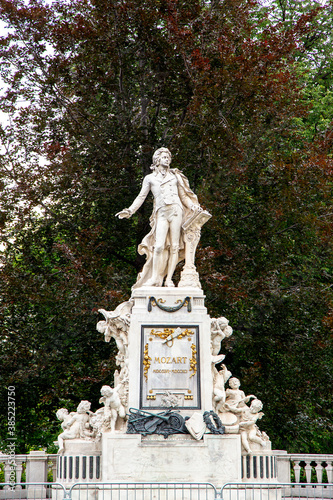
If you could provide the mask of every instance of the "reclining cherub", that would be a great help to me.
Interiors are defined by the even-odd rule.
[[[83,400],[79,404],[76,412],[72,412],[68,415],[68,410],[64,408],[59,409],[56,413],[58,419],[62,421],[61,428],[62,426],[63,431],[58,437],[58,441],[59,449],[58,454],[63,453],[64,449],[64,440],[71,439],[85,439],[92,437],[92,433],[90,429],[89,420],[91,414],[92,416],[92,412],[90,411],[91,403],[88,401]]]

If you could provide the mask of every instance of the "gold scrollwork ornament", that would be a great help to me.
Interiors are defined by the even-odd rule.
[[[148,343],[146,343],[144,351],[143,363],[144,367],[144,376],[146,380],[147,382],[148,380],[148,370],[150,369],[151,361],[152,361],[150,356],[148,354]]]
[[[192,356],[190,360],[190,366],[189,371],[193,371],[189,378],[193,377],[196,374],[197,370],[197,361],[196,356],[197,352],[195,344],[192,344],[191,347],[192,352]]]

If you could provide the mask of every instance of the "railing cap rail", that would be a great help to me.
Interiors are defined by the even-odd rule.
[[[0,457],[0,463],[6,461],[10,459],[11,461],[14,457],[15,460],[23,461],[26,461],[28,455],[26,454],[16,454],[13,456],[14,455],[2,454],[1,452]]]
[[[302,461],[302,460],[325,461],[333,461],[333,454],[307,454],[303,453],[301,454],[289,454],[290,459],[293,460],[297,460]]]
[[[28,459],[26,458],[31,458],[31,455],[29,454],[15,454],[14,456],[15,460],[25,461]],[[0,452],[0,463],[5,461],[8,460],[12,460],[14,455],[4,454]],[[45,457],[47,460],[56,459],[58,455],[56,454],[46,454]]]

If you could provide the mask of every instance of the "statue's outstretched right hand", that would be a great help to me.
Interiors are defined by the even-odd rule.
[[[128,209],[123,209],[122,211],[118,212],[115,216],[120,218],[121,219],[126,218],[130,218],[132,214],[132,212]]]

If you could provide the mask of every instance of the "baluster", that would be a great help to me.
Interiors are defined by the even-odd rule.
[[[20,462],[17,462],[16,469],[16,483],[21,483],[21,479],[23,467],[21,460]],[[15,487],[15,490],[19,490],[23,488],[22,487],[21,484],[17,484]]]
[[[315,467],[317,480],[318,483],[322,483],[323,469],[323,468],[321,464],[322,463],[318,463]]]
[[[4,471],[5,479],[5,483],[10,483],[11,467],[11,465],[10,465],[8,460],[5,464]],[[7,485],[9,486],[5,486],[4,489],[7,490],[11,488],[11,486]]]
[[[310,463],[306,463],[305,467],[306,481],[307,483],[311,483],[311,479],[312,465],[311,467]]]
[[[254,478],[253,471],[253,457],[251,454],[249,457],[250,461],[249,459],[250,464],[249,462],[250,476],[250,480],[254,481],[253,480],[253,476]]]
[[[295,463],[294,465],[295,481],[297,483],[301,482],[300,481],[300,477],[301,465],[300,467],[299,463]]]
[[[329,483],[333,483],[333,466],[332,464],[328,464],[326,468],[327,475],[328,481]]]

